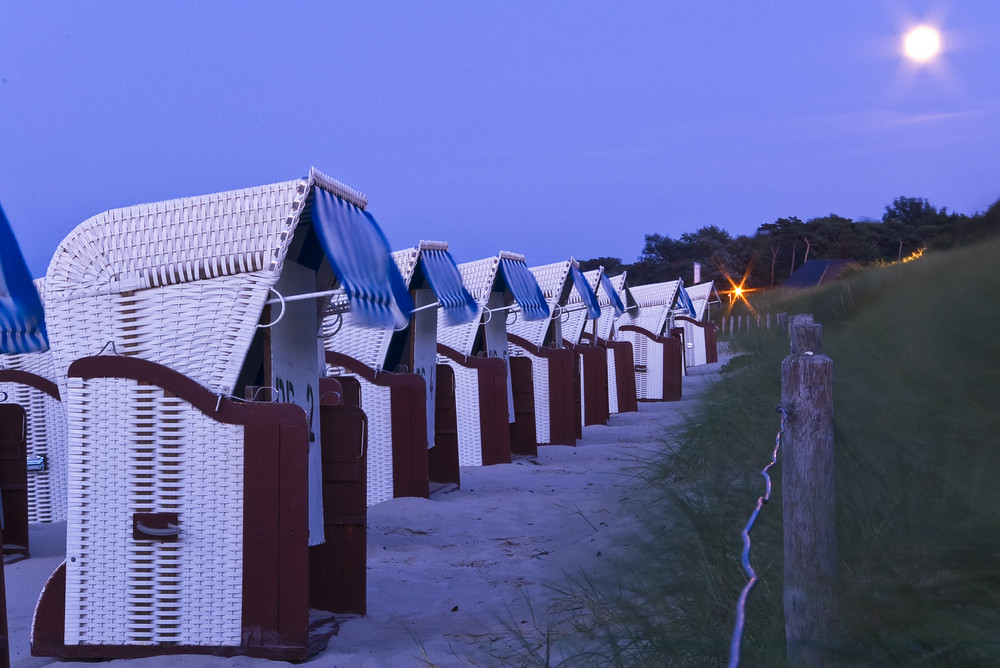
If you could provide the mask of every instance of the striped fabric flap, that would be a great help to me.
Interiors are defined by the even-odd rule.
[[[441,302],[443,319],[446,325],[451,325],[469,322],[478,315],[478,304],[463,284],[462,277],[453,258],[447,250],[435,249],[421,249],[420,259],[424,273],[437,299]]]
[[[570,265],[570,273],[572,277],[575,289],[581,297],[587,309],[587,318],[592,319],[600,318],[600,307],[597,296],[589,284],[579,267],[574,263]]]
[[[371,215],[353,204],[321,188],[315,188],[312,215],[318,238],[338,278],[345,287],[353,311],[365,326],[393,327],[399,329],[407,325],[413,306],[412,300],[391,254],[389,245],[383,233]]]
[[[689,317],[697,317],[696,314],[695,308],[689,295],[682,282],[679,284],[677,300],[678,306],[684,307]]]
[[[624,313],[625,309],[624,303],[612,284],[610,278],[602,272],[600,279],[601,286],[614,308],[616,316],[620,316]]]
[[[18,244],[1,206],[0,209],[0,354],[16,354],[48,351],[49,347],[42,304]]]
[[[518,261],[508,257],[500,257],[500,269],[507,285],[521,309],[524,316],[527,320],[535,320],[549,317],[549,310],[543,294],[534,277],[523,261]]]

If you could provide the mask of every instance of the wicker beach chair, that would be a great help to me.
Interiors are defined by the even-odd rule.
[[[582,350],[574,352],[588,318],[593,319],[600,311],[591,286],[573,259],[530,268],[546,299],[552,315],[547,319],[533,322],[522,322],[519,318],[510,327],[511,355],[517,361],[526,360],[531,366],[531,381],[534,398],[534,415],[537,444],[573,445],[580,435],[586,410],[586,400],[582,376],[584,366],[583,355],[598,351]]]
[[[80,224],[58,247],[46,276],[46,306],[56,376],[67,410],[69,432],[67,559],[46,585],[36,611],[32,637],[33,654],[106,658],[172,653],[243,654],[301,660],[325,645],[325,636],[309,626],[309,546],[324,541],[322,453],[331,445],[321,435],[320,379],[324,372],[318,304],[339,279],[350,296],[352,308],[375,322],[405,324],[412,306],[396,274],[383,236],[365,209],[365,197],[313,169],[307,177],[282,183],[107,211]],[[257,386],[270,387],[281,403],[235,401]]]
[[[606,341],[609,352],[609,406],[612,413],[634,412],[638,410],[634,354],[632,343],[626,340],[622,340],[617,331],[619,323],[623,321],[625,315],[638,309],[627,283],[627,276],[625,272],[617,276],[603,281],[604,291],[613,290],[622,305],[622,312],[619,316],[617,304],[610,309],[602,306],[602,315],[598,324],[598,336]]]
[[[512,447],[510,425],[515,414],[513,392],[510,380],[507,326],[509,312],[515,302],[521,310],[520,318],[530,321],[545,319],[549,316],[548,306],[534,277],[527,269],[523,255],[501,251],[497,256],[458,265],[465,287],[476,301],[477,311],[475,319],[465,324],[449,324],[440,316],[438,335],[438,362],[450,366],[454,379],[459,462],[461,466],[476,466],[510,462]]]
[[[58,400],[59,395],[51,381],[51,358],[42,301],[39,294],[40,282],[33,282],[16,239],[4,213],[0,207],[0,394],[3,403],[0,429],[4,434],[0,448],[0,457],[3,461],[0,480],[5,561],[28,557],[30,552],[28,525],[31,519],[53,521],[65,518],[64,418]],[[30,476],[27,469],[29,456],[34,470]]]
[[[629,287],[638,308],[627,312],[617,329],[619,338],[632,343],[635,360],[637,397],[639,401],[672,401],[681,399],[681,378],[683,374],[683,361],[680,340],[669,335],[672,325],[671,316],[680,286],[680,280]]]
[[[342,313],[336,306],[343,301],[337,298],[324,318],[323,329],[329,375],[336,376],[350,375],[360,382],[360,406],[369,417],[368,448],[368,505],[372,506],[393,497],[408,496],[427,497],[429,492],[430,463],[438,453],[430,454],[436,446],[435,431],[438,308],[443,321],[456,325],[466,323],[478,314],[475,302],[463,286],[460,275],[445,242],[421,241],[417,247],[393,252],[393,257],[416,306],[409,326],[397,331],[390,328],[381,329],[359,326],[350,312]]]
[[[687,315],[677,315],[674,322],[684,330],[685,367],[689,367],[718,362],[715,324],[709,322],[709,303],[721,303],[715,290],[713,280],[703,283],[686,288],[694,312]]]
[[[589,282],[596,283],[595,289],[601,309],[601,316],[595,321],[593,331],[584,331],[583,339],[594,341],[606,350],[608,389],[608,413],[633,412],[637,410],[634,367],[634,360],[631,342],[615,340],[615,323],[625,312],[628,297],[625,272],[611,279],[602,269],[585,273]]]
[[[596,339],[594,331],[601,314],[600,300],[597,295],[602,270],[597,270],[589,275],[581,273],[575,263],[570,274],[574,277],[573,287],[562,309],[561,319],[564,345],[575,352],[579,368],[580,426],[597,425],[607,425],[610,416],[607,348]]]
[[[0,354],[0,391],[6,398],[6,402],[21,405],[25,410],[27,422],[27,472],[28,522],[35,524],[66,521],[66,416],[55,380],[54,362],[51,351],[12,354]],[[34,283],[44,301],[44,281],[38,278]]]

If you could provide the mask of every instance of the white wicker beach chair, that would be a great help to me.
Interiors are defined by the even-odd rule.
[[[6,397],[6,402],[20,404],[26,410],[28,446],[27,451],[28,521],[34,524],[66,521],[66,417],[56,383],[53,357],[50,351],[16,354],[0,354],[0,390]],[[43,280],[39,279],[34,282],[40,296],[44,299]]]
[[[324,317],[323,329],[329,376],[351,375],[359,381],[361,388],[361,406],[369,417],[368,448],[368,506],[399,496],[428,496],[428,449],[434,446],[435,390],[436,384],[438,308],[442,313],[442,320],[457,325],[472,319],[479,312],[475,302],[463,286],[456,266],[444,242],[422,241],[417,247],[393,252],[393,256],[404,283],[411,293],[415,306],[410,326],[397,331],[390,328],[375,329],[359,325],[350,312],[342,313],[335,305]]]
[[[657,401],[678,399],[680,390],[678,373],[682,373],[682,360],[679,341],[675,340],[677,360],[674,359],[674,343],[670,340],[671,314],[681,281],[671,281],[640,286],[630,286],[630,292],[638,308],[627,312],[620,321],[618,328],[618,338],[632,343],[636,367],[636,384],[638,401]]]
[[[7,403],[4,407],[4,431],[2,485],[2,512],[5,561],[29,557],[30,552],[28,525],[30,521],[52,521],[65,519],[65,422],[58,399],[60,394],[51,381],[51,359],[42,302],[39,292],[40,282],[33,282],[16,239],[4,213],[0,207],[0,394],[0,400]],[[28,473],[28,458],[32,461],[32,473]]]
[[[694,311],[693,314],[676,316],[676,324],[684,328],[685,363],[687,367],[717,362],[716,336],[715,327],[708,320],[709,303],[720,303],[713,281],[703,283],[686,288],[689,297]]]
[[[579,362],[563,347],[562,310],[572,286],[569,281],[571,262],[565,261],[530,268],[549,307],[549,317],[532,321],[517,317],[508,327],[509,351],[511,356],[528,360],[531,372],[530,379],[533,396],[535,435],[536,444],[575,444],[577,432],[574,422],[577,418],[575,391],[575,369]]]
[[[510,424],[515,414],[513,396],[509,373],[507,327],[508,313],[515,301],[521,310],[521,318],[528,321],[546,319],[549,315],[548,307],[533,275],[527,269],[523,256],[502,251],[498,256],[458,265],[465,287],[477,303],[477,318],[466,324],[450,324],[440,318],[438,333],[438,362],[451,366],[455,376],[459,461],[461,466],[475,466],[509,462],[511,455]]]
[[[625,272],[611,279],[605,274],[603,268],[585,273],[588,280],[594,285],[601,309],[600,317],[596,321],[592,332],[585,333],[588,337],[607,349],[608,389],[608,409],[610,414],[636,410],[634,367],[631,342],[614,340],[614,324],[625,312],[626,295]]]
[[[387,243],[364,208],[365,197],[313,169],[306,178],[276,184],[107,211],[82,223],[58,246],[46,278],[47,315],[56,373],[67,410],[69,434],[67,562],[46,586],[36,614],[32,650],[43,655],[91,657],[135,656],[179,651],[303,658],[318,649],[308,633],[308,545],[322,542],[324,533],[318,384],[324,370],[317,303],[339,278],[351,296],[352,307],[374,321],[405,323],[412,306],[393,280]],[[283,403],[237,404],[228,398],[256,385],[271,386]]]
[[[602,315],[598,323],[598,336],[605,340],[609,350],[609,378],[615,380],[609,383],[609,395],[615,395],[611,401],[612,412],[633,412],[638,411],[634,354],[632,342],[621,339],[617,332],[617,325],[623,321],[625,315],[638,309],[627,283],[627,276],[624,271],[621,275],[608,279],[606,275],[602,280],[604,292],[613,290],[621,304],[622,311],[619,316],[617,304],[611,309],[605,309],[602,305]]]
[[[582,426],[588,411],[583,377],[584,361],[580,355],[597,351],[574,352],[574,348],[579,342],[587,319],[599,315],[599,308],[592,287],[580,270],[574,259],[531,268],[553,314],[546,320],[533,323],[514,322],[510,327],[512,337],[511,354],[531,360],[534,396],[536,439],[539,444],[574,444]],[[555,350],[566,350],[573,352],[572,377],[560,378],[566,374],[566,364]]]
[[[606,425],[610,415],[608,361],[607,348],[594,335],[602,311],[597,293],[603,270],[599,269],[586,275],[580,272],[575,260],[571,272],[574,277],[573,287],[562,309],[563,331],[563,343],[575,352],[579,366],[581,411],[579,418],[582,426],[597,424]]]

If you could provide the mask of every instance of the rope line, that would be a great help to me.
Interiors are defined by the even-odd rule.
[[[781,414],[780,426],[775,438],[775,443],[770,462],[762,469],[761,474],[765,480],[765,494],[758,498],[756,505],[741,535],[743,540],[742,566],[749,579],[741,592],[737,603],[735,628],[732,636],[728,668],[736,668],[739,663],[741,642],[745,620],[745,604],[750,591],[758,579],[757,575],[750,563],[749,558],[751,543],[749,534],[764,504],[770,500],[772,484],[768,471],[776,464],[782,435],[788,415],[780,404],[774,411]]]

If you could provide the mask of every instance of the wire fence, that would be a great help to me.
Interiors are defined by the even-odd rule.
[[[765,493],[757,499],[756,505],[742,533],[743,544],[742,561],[742,567],[749,579],[740,594],[736,608],[736,619],[730,647],[729,668],[736,668],[739,664],[741,644],[745,619],[745,604],[751,590],[758,579],[757,575],[750,562],[749,558],[751,546],[751,540],[749,535],[763,506],[770,500],[772,484],[768,471],[776,464],[781,441],[781,437],[784,432],[787,415],[783,407],[779,405],[774,411],[781,414],[780,428],[777,432],[770,462],[762,469],[761,473],[765,480]]]

